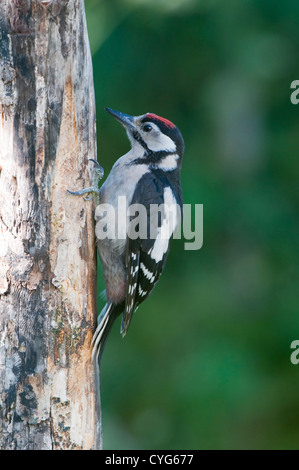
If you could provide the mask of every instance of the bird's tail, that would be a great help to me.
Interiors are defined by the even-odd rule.
[[[104,348],[107,339],[115,319],[118,314],[117,310],[114,305],[115,304],[110,303],[106,303],[100,314],[98,318],[98,325],[94,334],[91,345],[92,349],[92,360],[98,359],[97,360],[100,365],[101,358]]]

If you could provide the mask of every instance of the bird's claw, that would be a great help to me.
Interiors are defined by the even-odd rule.
[[[76,191],[72,191],[68,190],[67,191],[69,194],[78,196],[82,196],[86,194],[93,194],[93,193],[98,194],[99,191],[97,187],[90,187],[80,190]],[[91,196],[85,197],[84,196],[84,200],[90,200],[92,199],[92,195]]]
[[[104,170],[103,169],[95,159],[89,159],[89,161],[92,161],[95,165],[94,174],[97,177],[98,181],[103,178],[104,174]]]
[[[98,184],[104,175],[104,171],[97,161],[93,159],[89,159],[89,161],[92,161],[95,165],[94,173],[93,176],[92,180],[93,186],[86,188],[81,189],[83,190],[74,191],[66,190],[69,194],[78,196],[82,196],[86,194],[89,196],[83,198],[86,201],[92,200],[93,194],[98,198],[99,194]]]

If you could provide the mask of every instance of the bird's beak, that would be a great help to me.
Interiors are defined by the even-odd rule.
[[[121,112],[113,110],[109,108],[106,108],[106,111],[110,114],[124,126],[127,130],[131,131],[135,129],[134,118],[131,116]]]

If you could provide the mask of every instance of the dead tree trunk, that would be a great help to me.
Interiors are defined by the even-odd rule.
[[[90,345],[96,317],[95,294],[96,267],[92,204],[67,194],[67,189],[89,186],[88,158],[96,158],[95,106],[91,60],[87,33],[83,0],[1,0],[0,5],[0,449],[92,449],[100,447],[100,412],[96,390],[96,379],[90,357]]]

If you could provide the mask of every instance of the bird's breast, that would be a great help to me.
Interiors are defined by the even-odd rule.
[[[106,231],[106,236],[111,242],[112,247],[121,253],[124,248],[126,243],[128,222],[128,208],[131,203],[137,183],[143,175],[149,171],[148,166],[143,164],[135,165],[133,170],[131,164],[124,164],[120,161],[115,164],[105,182],[100,189],[100,204],[97,206],[95,214],[96,224],[95,232],[98,240],[104,237],[103,231],[104,227]]]

